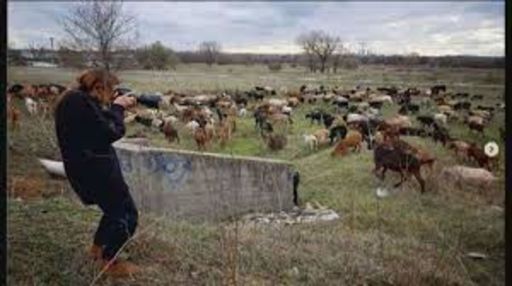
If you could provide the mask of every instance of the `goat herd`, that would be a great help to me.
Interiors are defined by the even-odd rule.
[[[125,124],[137,123],[162,132],[171,144],[180,143],[180,133],[186,133],[194,139],[200,151],[207,150],[214,141],[224,148],[237,130],[237,120],[252,114],[257,132],[267,147],[273,151],[282,149],[287,145],[288,131],[293,125],[295,111],[302,105],[311,110],[304,117],[312,123],[322,126],[310,134],[302,134],[303,141],[311,151],[333,147],[331,155],[342,157],[351,152],[360,152],[364,142],[368,150],[373,150],[375,167],[373,173],[383,180],[388,169],[399,173],[401,179],[394,187],[399,186],[412,174],[421,185],[421,192],[425,192],[425,181],[422,177],[421,168],[425,165],[431,168],[436,159],[429,151],[402,140],[400,136],[416,136],[431,139],[454,151],[454,155],[463,157],[476,166],[450,166],[443,169],[442,174],[460,183],[472,182],[482,187],[486,187],[497,178],[491,173],[496,159],[488,156],[477,143],[465,141],[450,134],[450,125],[454,122],[464,123],[470,132],[484,136],[486,128],[496,114],[504,111],[504,104],[500,103],[493,106],[477,104],[483,100],[483,95],[448,92],[445,85],[436,85],[426,89],[411,88],[399,89],[395,87],[363,88],[358,86],[350,90],[321,86],[314,88],[303,85],[298,89],[277,91],[269,87],[258,86],[248,91],[225,91],[219,94],[188,95],[170,90],[164,93],[138,94],[127,88],[116,88],[116,94],[135,96],[140,105],[126,112]],[[8,116],[11,122],[11,129],[15,129],[21,113],[12,102],[12,96],[23,100],[29,115],[42,114],[46,116],[55,100],[66,88],[58,84],[36,85],[13,84],[8,89]],[[399,109],[395,115],[383,117],[382,107],[397,105]],[[501,127],[501,136],[504,141],[505,132]]]

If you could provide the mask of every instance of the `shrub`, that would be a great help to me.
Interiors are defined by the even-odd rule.
[[[267,66],[269,70],[273,72],[277,72],[281,70],[282,68],[282,64],[280,63],[269,63]]]
[[[342,58],[340,66],[344,69],[355,70],[353,69],[358,69],[359,65],[359,61],[355,58],[351,57],[348,57],[343,59]]]

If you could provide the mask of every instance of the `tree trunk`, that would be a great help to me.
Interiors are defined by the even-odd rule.
[[[322,59],[321,60],[320,72],[323,73],[325,72],[325,61],[326,60]]]
[[[110,70],[110,65],[109,52],[107,47],[102,47],[102,49],[101,53],[103,65],[107,72],[111,71]]]

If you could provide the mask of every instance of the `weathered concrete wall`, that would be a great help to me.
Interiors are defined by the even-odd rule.
[[[136,203],[140,210],[154,213],[195,220],[220,220],[232,215],[241,214],[253,211],[273,211],[290,210],[293,206],[293,173],[290,164],[282,161],[257,158],[193,152],[143,146],[120,141],[114,145],[116,149],[124,176]]]

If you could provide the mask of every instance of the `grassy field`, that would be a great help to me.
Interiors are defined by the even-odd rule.
[[[88,285],[93,281],[103,285],[225,285],[235,281],[240,285],[504,285],[504,157],[501,151],[499,168],[495,171],[500,181],[489,190],[455,189],[437,176],[443,166],[468,163],[454,157],[450,151],[429,139],[405,138],[410,142],[430,149],[438,159],[432,173],[426,172],[428,193],[421,195],[416,180],[408,181],[401,190],[386,199],[377,199],[374,192],[379,183],[372,174],[373,154],[367,150],[341,158],[331,159],[329,147],[311,153],[302,142],[300,135],[321,128],[305,120],[304,115],[316,106],[304,105],[294,111],[292,128],[287,132],[288,144],[284,151],[269,152],[257,135],[251,116],[239,118],[234,139],[223,150],[215,143],[209,152],[287,159],[301,172],[302,181],[299,189],[301,203],[317,202],[339,212],[342,219],[328,223],[308,224],[274,228],[248,229],[233,223],[211,224],[190,224],[186,222],[171,222],[143,213],[138,235],[128,245],[124,254],[144,266],[144,272],[132,280],[116,281],[102,277],[95,281],[99,269],[85,259],[85,249],[90,243],[100,213],[94,208],[84,208],[75,201],[67,183],[49,179],[35,160],[36,156],[55,157],[57,153],[51,120],[24,116],[19,131],[10,132],[9,190],[12,197],[23,197],[23,200],[9,199],[9,285],[73,285]],[[458,69],[431,69],[365,66],[357,70],[343,71],[336,75],[309,74],[297,69],[286,69],[274,74],[262,66],[213,66],[188,65],[169,72],[127,71],[119,74],[125,84],[140,91],[165,91],[169,89],[186,92],[213,91],[220,89],[248,89],[257,84],[296,90],[303,83],[352,87],[358,84],[371,87],[386,85],[426,87],[436,83],[445,83],[450,90],[485,95],[483,103],[492,104],[503,101],[504,70]],[[78,73],[72,70],[10,67],[8,75],[11,82],[47,83],[52,82],[68,84]],[[497,113],[483,137],[475,135],[460,123],[451,123],[450,133],[467,140],[482,143],[492,139],[504,147],[497,128],[504,126],[504,113]],[[154,145],[195,150],[195,145],[189,134],[181,130],[181,145],[169,145],[161,135],[137,125],[128,125],[128,135],[140,131],[149,134]],[[481,252],[488,256],[478,261],[467,257],[468,252]],[[385,184],[398,181],[398,176],[389,174]],[[394,106],[385,109],[383,114],[394,114],[398,108]]]

